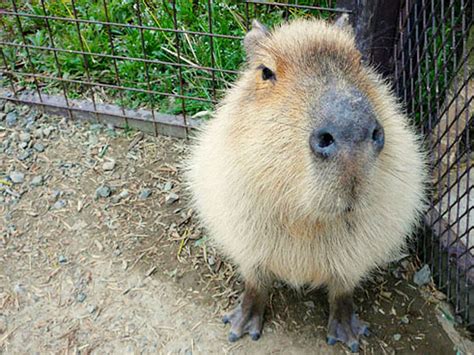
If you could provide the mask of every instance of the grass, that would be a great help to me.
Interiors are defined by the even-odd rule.
[[[145,52],[147,59],[178,63],[177,43],[179,39],[182,63],[223,69],[238,70],[245,58],[240,40],[219,38],[213,38],[214,56],[212,60],[210,36],[181,34],[176,37],[175,33],[93,24],[80,24],[80,37],[75,22],[49,20],[55,48],[136,58],[144,58]],[[115,64],[113,59],[91,55],[57,52],[59,67],[51,50],[30,49],[31,65],[26,50],[5,45],[2,50],[11,69],[21,72],[32,72],[33,68],[39,74],[58,77],[62,74],[64,78],[87,81],[89,74],[91,81],[104,84],[119,85],[164,93],[181,94],[178,67],[152,63],[147,65],[139,61],[118,59]],[[102,0],[74,0],[77,18],[138,25],[140,12],[142,25],[163,28],[174,28],[172,2],[155,0],[107,0],[107,13]],[[181,99],[162,95],[97,87],[93,89],[96,100],[111,102],[132,108],[143,107],[154,107],[161,112],[177,114],[183,113]],[[209,71],[192,68],[183,68],[181,74],[184,82],[182,94],[207,100],[219,99],[225,90],[235,78],[234,74],[216,72],[214,79]],[[213,33],[243,37],[246,27],[245,5],[244,1],[214,0],[211,5]],[[177,28],[202,32],[209,32],[208,1],[176,0]],[[319,17],[328,18],[328,12],[313,11],[261,5],[249,5],[250,15],[271,27],[287,18],[315,15]],[[19,11],[31,14],[73,18],[75,12],[71,0],[45,1],[45,9],[39,0],[17,1]],[[45,47],[52,46],[51,39],[44,19],[20,17],[26,44]],[[1,40],[20,44],[24,43],[15,16],[4,16],[0,18],[3,28],[0,34]],[[70,98],[91,98],[91,89],[84,85],[67,83],[65,89]],[[191,114],[212,109],[212,103],[186,99],[186,111]],[[41,80],[42,90],[48,93],[62,93],[62,84],[56,80]],[[14,76],[19,87],[34,88],[33,79],[23,76]],[[314,1],[299,0],[299,5],[314,5]],[[4,86],[10,85],[4,77],[0,83]],[[328,6],[328,1],[323,0],[317,5]],[[216,96],[213,95],[213,81],[216,88]],[[12,10],[10,1],[6,8]]]

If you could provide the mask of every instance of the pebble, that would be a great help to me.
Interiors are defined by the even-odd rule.
[[[59,255],[58,260],[59,263],[63,264],[67,262],[67,258],[63,255]]]
[[[214,256],[210,255],[208,258],[208,264],[211,266],[215,265],[216,262]]]
[[[129,194],[128,190],[122,190],[119,194],[112,197],[112,201],[113,203],[117,203],[124,198],[128,197],[129,195]]]
[[[41,176],[36,176],[31,180],[30,184],[33,186],[41,186],[43,183],[43,177]]]
[[[105,185],[103,186],[102,186],[97,189],[96,188],[95,196],[96,194],[96,198],[106,198],[110,196],[111,194],[111,188]]]
[[[17,115],[16,111],[10,111],[6,116],[6,123],[8,127],[12,127],[16,125],[17,123],[17,119],[18,115]]]
[[[110,171],[114,169],[115,167],[115,163],[116,165],[115,161],[111,160],[113,161],[109,161],[105,162],[104,163],[102,167],[104,171]]]
[[[421,269],[414,274],[413,280],[416,285],[421,286],[428,284],[430,282],[431,278],[431,274],[430,270],[429,265],[425,264]]]
[[[393,338],[395,341],[399,341],[401,338],[401,334],[397,334],[399,333],[393,335]]]
[[[34,149],[38,152],[44,152],[45,148],[45,146],[41,143],[35,143],[33,146]]]
[[[34,133],[33,132],[35,138],[42,138],[43,134],[43,130],[40,128],[39,128],[35,130]]]
[[[54,129],[53,127],[47,127],[42,129],[42,133],[45,137],[49,137],[51,133]]]
[[[25,151],[23,152],[18,155],[18,159],[21,161],[23,161],[29,158],[31,153],[29,151]]]
[[[85,293],[81,292],[77,294],[76,299],[77,301],[82,303],[86,298],[87,297]]]
[[[91,306],[90,304],[87,308],[88,312],[92,314],[96,312],[97,308],[97,306],[91,304]]]
[[[28,147],[28,143],[23,141],[21,143],[20,141],[20,145],[19,143],[20,148],[24,149]]]
[[[22,284],[16,284],[14,287],[14,292],[18,294],[22,294],[25,293],[26,289],[25,288]]]
[[[307,302],[303,302],[305,306],[307,306],[309,308],[314,309],[315,307],[315,305],[313,301],[305,301]]]
[[[31,139],[31,135],[28,133],[23,132],[19,134],[19,139],[23,142],[29,142]]]
[[[173,183],[171,181],[167,181],[169,182],[166,182],[163,188],[163,191],[167,192],[171,190],[173,186]]]
[[[56,201],[53,206],[54,209],[60,209],[66,206],[67,202],[65,200],[61,199],[57,201]]]
[[[401,319],[401,323],[405,324],[409,324],[409,320],[407,316],[408,315],[404,315]]]
[[[170,205],[179,200],[179,196],[178,195],[174,193],[169,193],[165,198],[165,200],[166,204]]]
[[[138,198],[142,200],[146,199],[151,196],[152,192],[151,189],[146,188],[141,190],[140,191],[138,197]]]
[[[9,175],[12,182],[16,184],[19,184],[24,182],[24,175],[22,172],[16,171],[14,171]]]

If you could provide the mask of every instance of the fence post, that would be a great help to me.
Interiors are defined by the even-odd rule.
[[[351,11],[350,20],[355,32],[357,45],[363,56],[364,60],[368,61],[376,66],[382,74],[387,76],[392,74],[394,65],[393,57],[395,40],[397,31],[397,23],[401,0],[338,0],[337,7]]]

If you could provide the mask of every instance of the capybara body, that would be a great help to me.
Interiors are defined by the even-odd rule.
[[[264,305],[266,292],[272,280],[278,279],[296,287],[304,286],[328,286],[331,308],[329,337],[346,342],[354,350],[358,349],[358,330],[349,324],[353,320],[351,295],[354,289],[373,269],[391,260],[403,247],[423,208],[423,193],[426,176],[424,158],[418,138],[396,101],[388,86],[374,70],[363,64],[350,29],[315,20],[298,20],[282,25],[270,32],[257,22],[244,40],[248,58],[246,69],[218,107],[214,118],[204,126],[192,151],[187,170],[187,178],[195,207],[214,242],[227,257],[239,267],[247,289],[238,313],[227,319],[232,323],[231,341],[248,332],[256,339],[260,336],[261,316],[251,325],[248,321],[255,315],[241,307],[248,297],[250,308],[256,308],[253,293]],[[346,302],[350,307],[350,315],[339,315]],[[339,335],[341,329],[351,334],[345,338]]]

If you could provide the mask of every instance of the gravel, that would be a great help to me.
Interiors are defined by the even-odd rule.
[[[45,146],[41,143],[38,142],[34,144],[33,147],[37,152],[44,152],[45,148]]]
[[[14,171],[9,175],[11,180],[14,184],[20,184],[24,182],[25,175],[21,172],[17,171]]]
[[[110,196],[111,194],[111,188],[105,185],[103,186],[102,186],[97,189],[96,188],[95,194],[96,198],[106,198]]]
[[[31,139],[31,135],[29,133],[23,132],[21,133],[20,133],[19,137],[20,141],[28,143]]]
[[[165,200],[166,204],[170,205],[179,200],[179,195],[178,195],[174,193],[169,193],[165,198]]]
[[[6,116],[6,123],[8,127],[12,127],[16,125],[18,120],[18,115],[16,111],[10,111]]]
[[[67,201],[63,199],[59,199],[61,200],[56,201],[53,206],[54,209],[59,209],[63,208],[67,205]]]
[[[103,170],[106,171],[112,171],[115,167],[116,164],[114,160],[112,160],[110,161],[104,162],[102,166]]]
[[[142,200],[146,199],[151,196],[152,192],[152,190],[148,188],[146,188],[139,191],[138,198]]]
[[[41,186],[43,183],[43,177],[41,176],[37,176],[33,177],[33,178],[30,183],[33,186]]]
[[[431,274],[430,270],[429,265],[425,264],[420,270],[415,273],[413,279],[414,283],[418,285],[418,286],[422,286],[428,284],[431,280]]]

